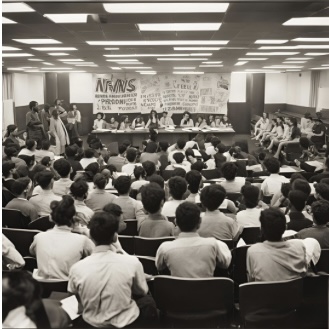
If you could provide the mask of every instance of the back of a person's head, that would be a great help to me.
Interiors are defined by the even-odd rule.
[[[11,161],[4,161],[2,164],[2,173],[4,177],[8,177],[10,173],[13,173],[15,167],[15,163]]]
[[[177,164],[182,164],[183,161],[185,157],[183,153],[179,152],[177,152],[173,154],[173,158]]]
[[[266,157],[266,153],[264,152],[262,152],[258,154],[258,160],[260,161],[264,161]]]
[[[157,143],[156,143],[152,141],[148,143],[147,144],[145,150],[146,153],[156,153],[157,149],[158,148]]]
[[[150,184],[143,186],[143,188],[141,192],[142,203],[144,207],[145,210],[150,213],[153,214],[159,211],[165,199],[165,193],[163,189],[158,184],[154,183],[150,183]]]
[[[215,136],[211,138],[211,142],[212,146],[216,148],[218,144],[219,145],[221,142],[221,140],[217,137]]]
[[[32,167],[35,161],[35,157],[34,155],[30,156],[23,154],[19,155],[18,158],[22,159],[24,162],[25,160],[25,162],[28,167]]]
[[[126,152],[127,148],[127,146],[123,145],[119,145],[118,150],[120,155],[124,154]]]
[[[308,148],[310,145],[310,140],[306,137],[301,137],[299,141],[300,145],[303,149],[308,149]]]
[[[177,141],[177,143],[176,143],[179,149],[181,149],[181,150],[185,148],[186,144],[186,142],[183,138],[179,138]]]
[[[201,172],[205,167],[205,166],[204,162],[200,161],[197,161],[191,165],[191,170],[195,170]]]
[[[88,226],[90,230],[90,235],[92,239],[96,245],[110,245],[114,240],[114,235],[118,232],[119,224],[119,218],[111,213],[104,211],[99,211],[94,214],[89,223]]]
[[[50,146],[50,142],[47,140],[43,140],[41,144],[42,150],[49,150]]]
[[[16,196],[17,196],[21,195],[25,190],[26,192],[31,181],[30,178],[27,177],[24,177],[16,179],[11,188],[12,193]]]
[[[145,178],[146,174],[145,170],[144,170],[143,166],[135,166],[134,171],[134,175],[137,181],[138,180],[141,178]]]
[[[185,232],[190,232],[195,231],[199,228],[201,220],[200,217],[200,209],[197,205],[190,202],[183,202],[177,207],[175,215],[176,217],[176,223],[180,230],[180,231]]]
[[[268,171],[272,174],[273,173],[279,173],[280,169],[280,164],[279,160],[274,157],[270,157],[264,160],[264,165]]]
[[[262,211],[260,217],[261,229],[265,240],[276,242],[280,241],[284,232],[286,229],[286,220],[285,216],[283,212],[277,208],[270,208]]]
[[[216,146],[217,148],[217,152],[221,154],[222,154],[226,152],[226,148],[224,144],[220,143]]]
[[[94,150],[89,148],[90,149],[86,149],[84,152],[84,157],[87,158],[93,158],[94,156]]]
[[[329,178],[323,178],[320,180],[320,184],[321,183],[328,185],[329,185]]]
[[[329,201],[325,200],[321,200],[317,201],[312,203],[314,204],[311,205],[314,222],[318,225],[326,225],[329,221]]]
[[[122,214],[123,213],[121,207],[119,205],[112,203],[108,203],[103,207],[103,211],[107,212],[113,215],[119,219]]]
[[[97,140],[92,141],[89,145],[90,148],[96,150],[103,149],[103,145],[102,145],[101,141],[96,139]]]
[[[226,192],[224,188],[221,186],[217,184],[214,184],[207,186],[202,189],[200,198],[202,204],[206,209],[210,211],[214,211],[218,209],[219,207],[223,202],[226,196]]]
[[[150,161],[146,161],[142,163],[142,165],[146,173],[146,176],[149,176],[153,175],[156,171],[156,167],[154,163],[155,162]]]
[[[176,200],[181,200],[183,196],[187,189],[187,184],[185,179],[181,177],[177,176],[175,176],[171,178],[170,177],[168,185],[169,187],[169,192],[172,197]]]
[[[189,148],[185,150],[185,155],[187,159],[191,156],[191,157],[195,158],[194,152],[192,148]],[[175,154],[179,154],[181,152],[176,152],[173,156],[173,158]]]
[[[166,152],[169,146],[169,143],[165,141],[160,141],[159,144],[159,146],[161,150],[162,151]]]
[[[311,188],[309,182],[304,179],[296,179],[292,184],[292,190],[297,190],[301,191],[308,196],[311,194]]]
[[[12,157],[17,155],[18,151],[16,147],[12,144],[8,146],[5,146],[4,148],[4,152],[9,159]]]
[[[35,145],[36,141],[35,143],[35,140],[31,139],[27,139],[29,140],[26,140],[25,144],[27,149],[31,150]]]
[[[306,204],[308,197],[306,194],[301,191],[297,190],[292,190],[294,191],[290,191],[288,196],[290,203],[290,205],[294,207],[297,211],[301,212],[304,208]]]
[[[95,186],[99,189],[104,190],[108,182],[107,178],[102,174],[101,173],[97,173],[94,177],[93,181]]]
[[[163,190],[165,183],[165,182],[162,176],[158,175],[152,175],[151,177],[150,175],[149,182],[151,183],[155,183],[159,185]]]
[[[241,193],[243,196],[244,201],[247,208],[253,208],[257,207],[259,200],[260,191],[258,187],[253,185],[248,184],[241,187]]]
[[[91,175],[94,176],[99,172],[100,168],[98,163],[96,162],[92,162],[94,163],[90,163],[85,169],[85,172],[89,172],[93,174]]]
[[[177,167],[179,168],[175,168],[173,171],[173,176],[177,176],[180,177],[185,178],[186,173],[185,169],[181,168]]]
[[[70,174],[71,168],[71,167],[70,163],[66,160],[62,158],[60,158],[54,162],[53,166],[56,171],[62,178],[66,177]]]
[[[226,180],[230,181],[234,180],[237,174],[238,170],[238,169],[237,165],[233,162],[225,162],[222,167],[221,169],[223,176]]]
[[[212,134],[207,134],[205,138],[205,143],[210,143],[212,138],[215,136]]]
[[[47,189],[50,185],[51,184],[54,177],[53,173],[50,171],[44,170],[42,171],[37,173],[35,177],[35,178],[37,182],[40,186],[43,189]]]
[[[292,190],[292,186],[291,183],[282,183],[281,187],[281,191],[282,195],[286,198],[288,198],[288,196],[291,190]]]
[[[323,183],[319,183],[315,185],[315,190],[317,195],[321,197],[323,199],[329,201],[329,185]]]
[[[158,133],[152,128],[150,128],[149,133],[150,140],[153,142],[156,142],[157,140]]]
[[[131,178],[128,176],[120,176],[115,180],[114,185],[114,187],[118,192],[119,195],[123,195],[129,193],[129,192],[131,185]]]
[[[134,162],[136,160],[137,154],[137,150],[134,148],[129,148],[126,153],[126,158],[128,161],[129,162]]]
[[[301,174],[299,173],[293,173],[290,178],[290,183],[292,184],[295,180],[300,179],[307,181],[305,177]]]
[[[131,145],[131,144],[130,140],[124,140],[122,143],[122,145],[126,147],[126,149],[130,147]]]
[[[71,196],[67,195],[63,195],[61,201],[52,201],[50,205],[51,211],[51,217],[54,222],[59,226],[63,225],[70,226],[73,224],[73,217],[75,216],[76,212],[74,204],[74,200]]]
[[[195,170],[191,170],[186,174],[185,179],[186,180],[188,184],[188,188],[191,193],[197,193],[200,187],[200,183],[202,179],[202,177],[201,173]]]
[[[87,193],[89,188],[87,183],[84,179],[80,178],[73,182],[70,187],[70,190],[73,196],[73,197],[78,198],[84,197]]]
[[[16,175],[20,178],[24,177],[28,177],[29,176],[29,172],[28,168],[25,164],[23,165],[19,165],[16,169]]]
[[[73,147],[71,146],[67,146],[65,149],[65,153],[67,157],[74,157],[77,152],[77,150]]]
[[[47,156],[43,157],[40,161],[40,164],[46,166],[46,167],[50,167],[51,163],[51,160],[49,156]]]

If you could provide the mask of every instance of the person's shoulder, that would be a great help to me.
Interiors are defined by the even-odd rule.
[[[247,252],[249,256],[250,255],[252,255],[250,254],[261,252],[265,250],[266,249],[264,243],[260,242],[255,244],[254,244],[249,247]]]

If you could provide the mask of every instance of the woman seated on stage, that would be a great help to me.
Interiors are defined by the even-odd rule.
[[[273,118],[272,121],[272,127],[271,131],[264,132],[260,141],[262,143],[268,140],[272,137],[273,137],[277,136],[278,128],[280,127],[279,124],[279,120],[275,118]],[[283,130],[282,128],[282,132],[283,134]]]
[[[194,127],[194,124],[192,118],[191,119],[191,114],[187,111],[186,111],[183,113],[183,117],[180,123],[180,126],[185,127]]]
[[[222,120],[222,116],[218,115],[216,115],[215,118],[215,127],[219,127],[222,125],[220,125]]]
[[[109,124],[107,121],[106,124],[106,129],[117,129],[119,124],[118,121],[116,121],[114,117],[111,117],[110,120]]]
[[[138,128],[143,128],[145,127],[145,123],[143,117],[140,115],[138,115],[133,121],[131,126],[133,129]]]
[[[121,118],[121,120],[118,130],[125,130],[130,129],[130,123],[127,115],[122,115]]]
[[[104,121],[105,115],[103,113],[99,112],[96,115],[96,119],[94,121],[93,129],[96,130],[101,129],[105,129],[106,125],[105,119]]]
[[[197,120],[195,124],[195,127],[202,128],[206,127],[207,125],[207,123],[205,119],[200,115],[197,118]]]
[[[158,115],[156,111],[154,110],[153,109],[150,113],[149,119],[145,127],[146,128],[150,128],[157,129],[163,127],[163,126],[160,122],[158,118]]]
[[[283,129],[283,133],[281,136],[275,137],[271,139],[271,142],[267,149],[267,150],[271,151],[274,145],[279,145],[281,141],[287,141],[289,140],[291,135],[291,131],[289,123],[290,123],[290,119],[288,118],[284,118]]]
[[[251,139],[260,140],[262,136],[266,133],[272,132],[271,131],[274,125],[275,128],[275,123],[273,123],[273,118],[266,127],[265,129],[260,129],[256,137],[254,137]]]
[[[174,123],[171,117],[168,116],[168,112],[166,111],[164,111],[162,116],[159,121],[160,123],[160,125],[165,126],[170,126],[174,125]]]
[[[208,124],[206,124],[210,127],[214,127],[216,126],[215,121],[215,119],[213,115],[209,115],[208,118]]]
[[[230,120],[229,120],[227,115],[225,115],[227,114],[223,115],[220,125],[222,127],[230,127],[232,126]]]
[[[260,130],[266,130],[269,123],[268,114],[264,112],[262,117],[259,119],[255,125],[254,130],[254,138],[256,137]]]

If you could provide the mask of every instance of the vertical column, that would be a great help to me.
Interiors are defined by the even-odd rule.
[[[64,101],[63,104],[65,109],[68,110],[70,101],[69,81],[69,74],[67,73],[60,73],[58,74],[57,75],[57,84],[58,94],[58,98]]]
[[[246,97],[247,105],[251,111],[251,115],[262,115],[264,109],[265,87],[265,73],[259,73],[255,74],[248,74],[247,77],[247,86],[246,90],[247,94]]]
[[[45,103],[47,103],[51,105],[53,105],[55,99],[58,98],[57,78],[57,73],[45,73],[44,93],[45,93]]]

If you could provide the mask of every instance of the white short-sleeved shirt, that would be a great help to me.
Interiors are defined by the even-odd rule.
[[[289,179],[281,175],[277,174],[270,174],[263,182],[261,185],[261,189],[264,195],[267,196],[273,195],[280,192],[282,184],[285,183],[289,183]]]

